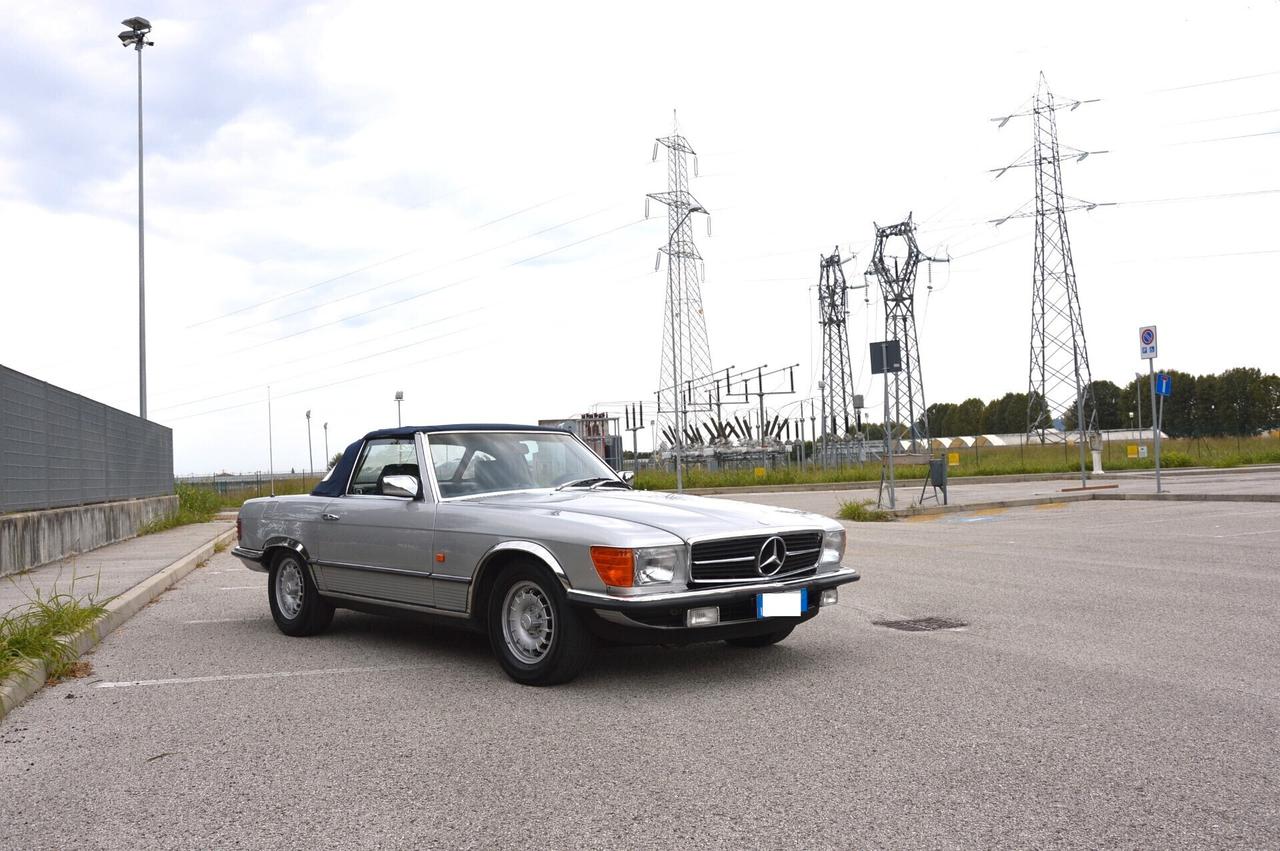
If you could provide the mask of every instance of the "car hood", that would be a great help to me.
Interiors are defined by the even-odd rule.
[[[818,515],[793,509],[728,500],[661,492],[610,489],[597,491],[572,490],[505,493],[467,499],[468,503],[511,509],[541,509],[603,517],[654,527],[686,539],[731,533],[754,534],[777,530],[803,528],[825,529],[838,527],[835,521]]]

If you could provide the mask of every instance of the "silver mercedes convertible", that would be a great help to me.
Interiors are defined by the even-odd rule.
[[[268,600],[278,629],[291,636],[315,635],[328,627],[336,607],[379,613],[416,612],[487,632],[494,653],[509,676],[522,684],[543,685],[565,682],[578,674],[598,642],[673,644],[717,640],[752,649],[774,644],[838,599],[837,586],[858,580],[858,572],[842,565],[846,532],[835,520],[799,511],[718,499],[632,490],[629,473],[617,474],[569,431],[527,426],[482,424],[394,428],[374,431],[353,444],[310,495],[249,499],[238,514],[236,555],[248,568],[269,573]]]

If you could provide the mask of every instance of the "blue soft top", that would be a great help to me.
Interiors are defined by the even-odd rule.
[[[361,448],[365,441],[378,438],[397,437],[410,437],[419,432],[430,433],[465,431],[529,431],[571,433],[566,429],[527,425],[511,424],[474,423],[387,428],[372,431],[346,448],[341,459],[331,472],[310,493],[314,496],[338,497],[343,494]]]

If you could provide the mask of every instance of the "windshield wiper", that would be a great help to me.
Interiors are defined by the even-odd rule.
[[[597,476],[571,481],[557,487],[555,490],[559,491],[570,488],[586,487],[592,489],[606,485],[614,485],[626,488],[628,487],[623,481],[609,477],[603,477]]]

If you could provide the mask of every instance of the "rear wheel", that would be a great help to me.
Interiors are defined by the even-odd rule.
[[[334,613],[334,605],[320,595],[300,556],[291,552],[286,552],[276,559],[269,575],[269,599],[272,616],[281,632],[291,636],[307,636],[321,633],[330,623]]]
[[[780,629],[758,635],[726,639],[726,643],[734,646],[748,648],[757,648],[769,646],[777,643],[788,637],[794,629],[796,625],[789,625]]]
[[[529,563],[518,563],[505,568],[498,577],[490,594],[487,623],[491,646],[505,672],[518,683],[538,686],[562,683],[574,678],[590,658],[593,642],[591,635],[567,601],[559,583],[540,567]]]

